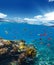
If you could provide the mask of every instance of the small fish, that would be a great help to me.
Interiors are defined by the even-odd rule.
[[[16,38],[16,36],[13,37]]]
[[[39,36],[47,36],[47,34],[45,33],[43,34],[36,34]]]
[[[43,44],[43,42],[40,42],[40,44]]]
[[[42,38],[41,38],[38,40],[42,40]]]
[[[38,34],[36,35],[40,36],[40,34]]]
[[[25,31],[28,29],[26,28],[22,29]]]
[[[49,40],[53,39],[49,37],[48,40]]]
[[[46,32],[45,34],[44,32],[43,36],[47,36]]]
[[[49,43],[47,45],[49,48],[51,44]]]
[[[6,29],[5,33],[8,34],[8,31]]]
[[[45,32],[44,34],[40,34],[40,36],[47,36],[47,34]]]
[[[33,43],[37,42],[37,39],[33,39],[35,40],[32,40],[32,44]]]

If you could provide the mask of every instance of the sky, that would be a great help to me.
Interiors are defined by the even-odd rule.
[[[51,2],[50,4],[48,0],[0,0],[0,12],[2,12],[8,14],[12,16],[17,16],[28,17],[26,16],[31,17],[35,16],[33,15],[43,14],[43,12],[46,12],[53,11],[54,4]],[[51,3],[52,3],[52,4],[51,5]]]
[[[53,22],[54,18],[54,15],[51,14],[54,14],[54,1],[52,0],[0,0],[0,21],[9,21],[14,22],[25,23],[32,24],[36,24],[41,25],[39,24],[48,25],[54,25],[54,20]],[[46,21],[47,21],[47,22],[46,23]],[[51,23],[51,21],[52,21],[52,22]]]

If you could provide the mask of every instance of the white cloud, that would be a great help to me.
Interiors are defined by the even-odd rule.
[[[32,18],[24,18],[24,22],[28,23],[29,24],[35,24],[36,23],[36,19]]]
[[[41,21],[39,21],[35,18],[24,18],[24,22],[28,23],[29,24],[40,25],[41,23]]]
[[[54,20],[54,12],[49,12],[51,13],[48,13],[44,15],[47,21],[48,20]]]
[[[35,16],[32,18],[24,18],[25,22],[27,21],[27,23],[32,24],[42,25],[40,24],[49,26],[54,25],[54,12],[48,12],[50,13],[46,13],[43,15],[39,15]]]
[[[48,13],[47,13],[43,15],[39,15],[34,17],[35,18],[39,21],[41,21],[43,25],[49,25],[47,26],[54,25],[54,12],[50,12]]]
[[[17,17],[16,17],[13,19],[15,22],[21,23],[25,21],[21,18]]]
[[[6,14],[0,13],[0,18],[4,18],[8,16]]]
[[[51,13],[47,13],[43,15],[40,15],[33,17],[37,19],[47,21],[45,20],[49,21],[54,20],[54,12],[49,12]]]
[[[48,12],[50,13],[46,13],[42,15],[38,15],[33,17],[34,18],[22,18],[16,17],[9,19],[8,19],[6,14],[0,13],[0,19],[4,19],[2,20],[5,21],[3,20],[11,22],[24,23],[36,25],[43,25],[50,26],[54,25],[54,12]]]
[[[2,22],[6,21],[7,22],[8,21],[7,16],[6,14],[2,13],[0,13],[0,21]]]

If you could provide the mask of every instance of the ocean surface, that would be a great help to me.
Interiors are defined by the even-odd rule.
[[[50,27],[50,26],[44,26],[44,25],[30,25],[30,24],[26,24],[26,23],[16,23],[16,22],[0,22],[0,38],[7,39],[7,40],[25,40],[26,41],[26,44],[33,44],[37,49],[38,53],[37,53],[36,59],[34,60],[35,62],[33,65],[54,65],[54,27]],[[4,63],[0,65],[4,65]],[[6,61],[5,62],[6,62]],[[6,64],[5,65],[6,65]],[[32,64],[31,64],[32,65]]]

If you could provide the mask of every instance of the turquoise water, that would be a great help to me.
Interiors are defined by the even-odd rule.
[[[21,24],[17,23],[4,22],[0,22],[0,38],[6,39],[9,40],[25,40],[27,44],[31,44],[30,43],[34,45],[37,49],[38,52],[36,57],[34,61],[35,61],[34,64],[31,65],[54,65],[54,28],[52,27],[40,25],[32,25],[20,23]],[[5,60],[5,62],[6,62],[6,61]],[[1,63],[1,65],[2,65],[2,64]],[[5,65],[6,65],[6,64],[5,63]]]

